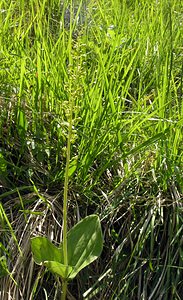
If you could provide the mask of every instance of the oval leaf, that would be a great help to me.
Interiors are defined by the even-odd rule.
[[[41,264],[45,262],[46,261],[51,261],[62,262],[62,259],[61,250],[54,245],[45,237],[35,237],[31,239],[31,245],[33,256],[34,259],[37,264]]]
[[[60,276],[65,279],[73,279],[81,269],[82,269],[98,258],[102,251],[103,245],[103,240],[101,227],[99,217],[96,215],[90,215],[82,220],[73,227],[68,233],[67,241],[68,251],[68,266],[64,265],[63,260],[63,246],[62,242],[59,249],[51,243],[46,237],[35,237],[31,239],[31,246],[33,254],[34,261],[38,264],[43,264],[52,272]]]
[[[74,266],[73,271],[69,274],[69,279],[73,279],[79,271],[88,265],[99,257],[102,251],[103,247],[103,240],[101,227],[99,217],[96,215],[90,215],[82,220],[73,227],[68,233],[68,262],[69,266]],[[62,244],[61,247],[62,249]]]

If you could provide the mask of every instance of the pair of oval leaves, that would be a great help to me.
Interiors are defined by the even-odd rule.
[[[31,247],[33,255],[34,260],[37,264],[41,265],[42,264],[46,266],[48,270],[66,280],[71,280],[76,276],[79,271],[91,263],[99,257],[102,251],[103,245],[103,240],[101,226],[99,218],[97,215],[90,215],[85,218],[75,225],[68,233],[67,237],[68,259],[68,265],[64,265],[63,246],[62,242],[58,248],[50,242],[46,237],[35,237],[31,239]]]

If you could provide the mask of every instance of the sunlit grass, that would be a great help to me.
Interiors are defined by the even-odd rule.
[[[161,299],[181,299],[182,289],[181,275],[182,265],[182,210],[183,122],[182,80],[183,6],[180,1],[117,1],[84,1],[59,1],[55,0],[32,1],[0,1],[0,106],[1,112],[0,127],[0,198],[3,208],[1,218],[2,237],[0,240],[11,254],[6,255],[2,247],[0,255],[7,256],[8,266],[19,288],[12,281],[8,276],[1,280],[0,296],[6,299],[8,291],[18,300],[21,294],[26,300],[32,295],[39,300],[46,293],[54,298],[52,287],[46,288],[47,275],[33,266],[30,256],[30,245],[26,243],[29,236],[36,232],[37,223],[40,234],[48,234],[45,223],[54,224],[55,228],[50,234],[50,238],[59,242],[61,233],[63,186],[66,155],[65,151],[68,129],[68,104],[72,96],[74,105],[73,112],[74,121],[72,129],[74,133],[71,148],[70,186],[69,190],[70,208],[70,224],[90,213],[99,212],[103,225],[106,245],[100,263],[84,271],[70,289],[77,299]],[[20,281],[27,267],[28,272],[24,283]],[[25,266],[19,254],[18,247],[23,251]],[[28,231],[19,229],[22,221]],[[15,247],[11,246],[17,237]],[[33,215],[32,211],[41,212]],[[59,206],[59,212],[55,213]]]

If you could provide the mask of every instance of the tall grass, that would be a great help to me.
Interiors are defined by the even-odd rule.
[[[35,0],[7,1],[1,0],[0,5],[0,107],[1,111],[0,128],[0,167],[1,233],[0,242],[1,256],[6,258],[8,272],[0,281],[0,297],[8,300],[8,294],[15,299],[54,299],[58,297],[52,286],[53,279],[43,270],[33,265],[30,254],[29,238],[38,231],[42,234],[48,234],[52,240],[59,243],[62,236],[62,206],[67,134],[69,123],[68,114],[70,99],[74,100],[72,129],[74,133],[71,148],[69,203],[70,208],[69,225],[90,212],[97,212],[102,220],[105,237],[105,248],[99,263],[83,271],[76,281],[71,284],[70,291],[76,299],[181,299],[182,292],[182,192],[183,140],[182,135],[183,121],[182,82],[183,6],[180,1],[171,0],[133,1],[104,0],[78,1]],[[58,281],[58,295],[60,286]]]

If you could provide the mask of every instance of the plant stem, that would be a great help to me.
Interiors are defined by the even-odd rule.
[[[68,195],[69,175],[70,154],[71,155],[70,153],[72,133],[72,119],[73,103],[71,89],[71,85],[70,87],[69,111],[68,122],[69,122],[68,129],[67,147],[66,160],[65,175],[64,188],[64,192],[63,211],[63,249],[64,263],[67,267],[68,263],[68,259],[67,232],[67,221],[68,201]],[[64,280],[62,286],[62,293],[61,300],[65,300],[66,299],[67,287],[67,281]]]
[[[69,125],[68,137],[67,144],[67,152],[66,163],[65,176],[64,189],[64,193],[63,210],[63,246],[64,264],[67,265],[68,265],[68,261],[67,244],[67,210],[68,196],[68,192],[69,174],[69,170],[70,152],[70,142],[71,136],[70,123]],[[72,130],[72,127],[71,128]]]
[[[67,280],[63,280],[62,283],[62,289],[61,300],[65,300],[66,299],[67,289]]]
[[[70,79],[69,84],[69,101],[68,122],[69,123],[68,128],[67,149],[66,156],[65,179],[64,182],[64,190],[63,211],[63,249],[64,263],[67,267],[68,265],[68,256],[67,235],[67,220],[68,200],[68,195],[69,175],[70,154],[70,153],[72,133],[72,121],[73,107],[72,88],[72,84]],[[72,41],[72,29],[71,25],[72,15],[72,0],[71,1],[71,9],[70,24],[70,28],[69,49],[69,58],[70,66],[72,63],[72,58],[71,53],[72,45],[71,47]],[[67,284],[68,286],[67,280],[63,280],[62,283],[62,291],[61,300],[65,300],[66,299],[67,289]]]
[[[70,102],[69,120],[68,135],[67,144],[66,165],[65,172],[64,191],[63,211],[63,247],[64,263],[67,267],[68,263],[68,257],[67,238],[67,216],[68,196],[68,191],[69,177],[69,173],[70,153],[71,144],[72,128],[72,98]],[[62,287],[62,291],[61,300],[65,300],[66,299],[67,287],[67,281],[65,280],[63,280]]]

